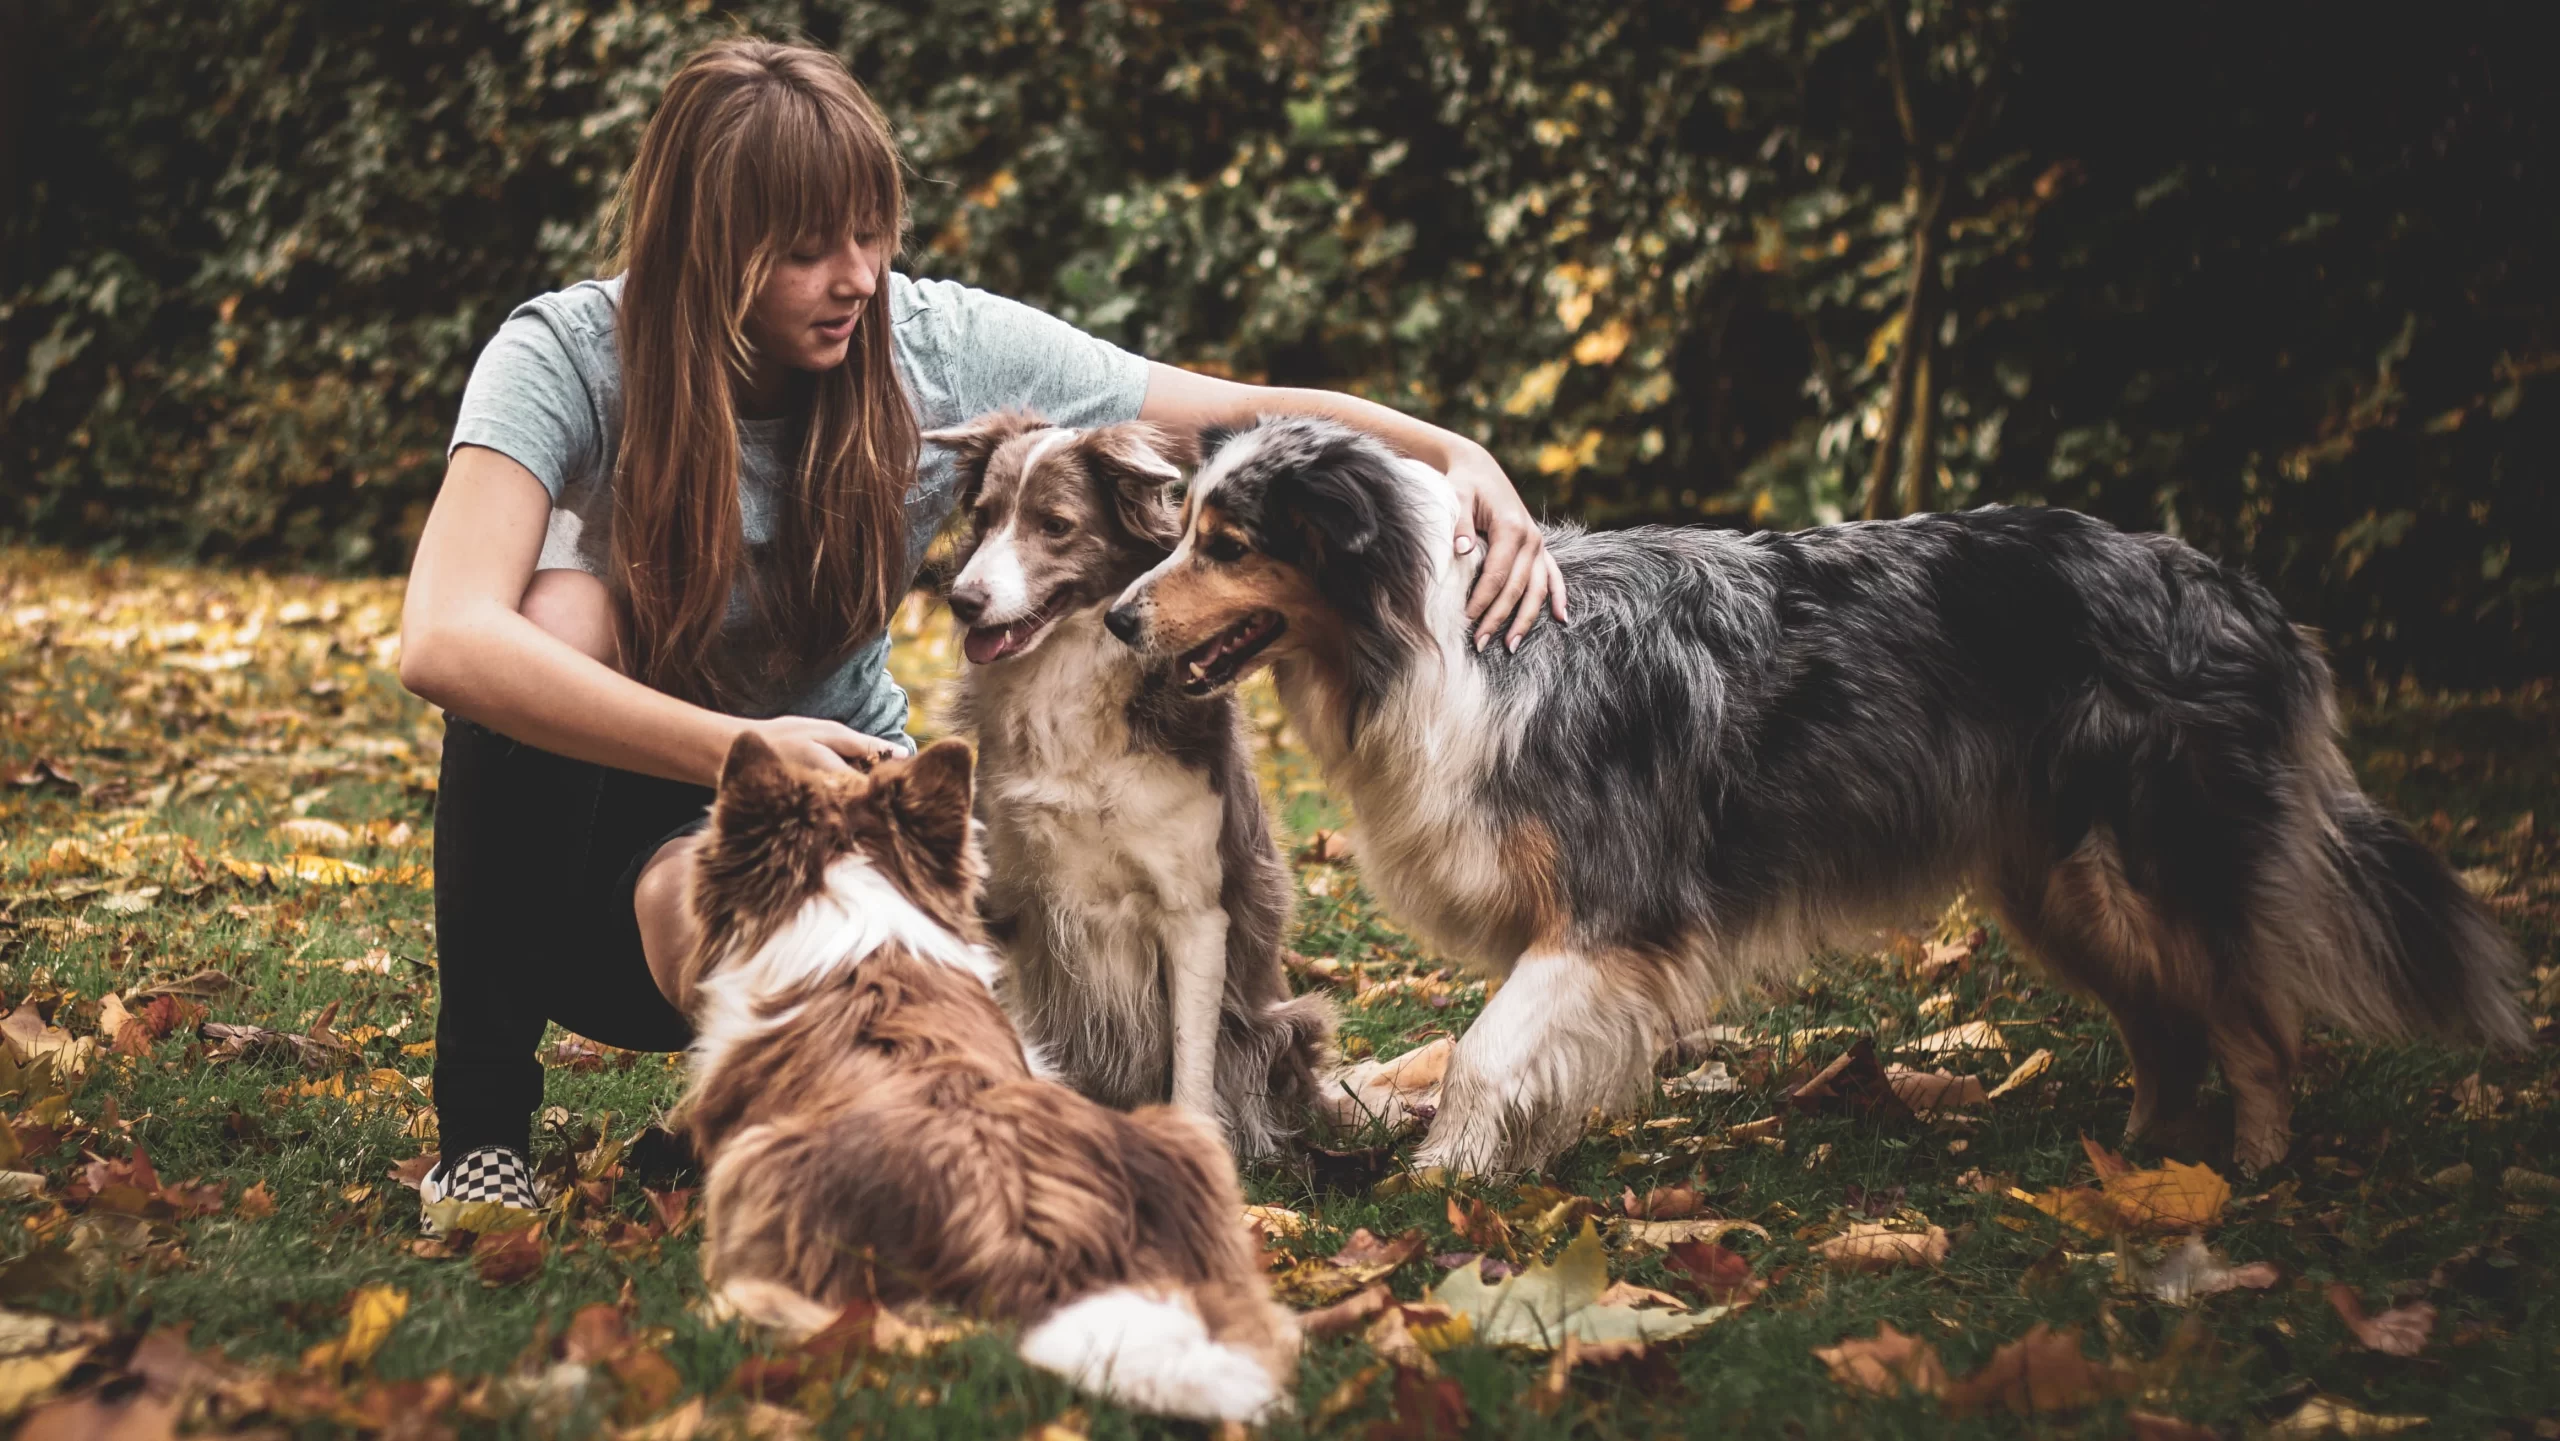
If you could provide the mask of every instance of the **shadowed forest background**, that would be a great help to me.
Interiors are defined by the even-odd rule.
[[[901,128],[918,180],[907,267],[1012,294],[1152,357],[1246,378],[1351,389],[1484,439],[1536,506],[1600,526],[1655,520],[1767,527],[1996,501],[2044,501],[2179,535],[2254,570],[2359,673],[2459,686],[2500,685],[2553,670],[2560,243],[2544,6],[2463,4],[2396,16],[2320,4],[1809,3],[1363,2],[824,4],[595,8],[495,0],[367,7],[257,0],[215,5],[0,3],[0,533],[79,546],[387,573],[405,567],[471,360],[514,303],[595,271],[596,218],[678,56],[736,24],[839,48]]]

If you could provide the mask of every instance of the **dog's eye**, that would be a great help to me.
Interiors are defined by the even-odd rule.
[[[1204,543],[1203,550],[1210,560],[1223,564],[1230,564],[1243,559],[1247,552],[1247,547],[1240,541],[1229,535],[1219,534],[1211,537]]]
[[[1042,534],[1054,538],[1067,536],[1073,529],[1073,522],[1063,517],[1051,516],[1041,520],[1040,527]]]

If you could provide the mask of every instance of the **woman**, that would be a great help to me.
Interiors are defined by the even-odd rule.
[[[889,270],[906,220],[900,162],[888,124],[834,55],[742,38],[706,48],[672,79],[615,206],[619,276],[535,298],[511,314],[473,370],[449,451],[449,469],[414,556],[404,615],[402,681],[449,714],[434,846],[441,992],[434,1085],[443,1156],[422,1190],[426,1198],[532,1203],[526,1151],[544,1077],[533,1052],[547,1020],[623,1048],[677,1049],[690,1038],[665,989],[686,940],[682,867],[731,740],[753,729],[800,764],[826,767],[906,748],[906,697],[885,673],[886,622],[955,499],[951,456],[920,451],[919,434],[1001,406],[1027,407],[1074,426],[1139,418],[1181,429],[1291,411],[1340,419],[1448,472],[1475,520],[1452,544],[1488,548],[1471,611],[1516,643],[1542,606],[1564,615],[1561,581],[1527,512],[1489,454],[1471,441],[1348,395],[1241,385],[1147,362],[1029,308],[949,282],[912,281]]]

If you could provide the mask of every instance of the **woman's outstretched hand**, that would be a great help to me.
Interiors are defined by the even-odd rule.
[[[1534,624],[1543,605],[1561,622],[1568,619],[1566,591],[1560,570],[1547,551],[1544,536],[1499,464],[1482,447],[1471,447],[1455,458],[1447,473],[1460,502],[1458,528],[1454,543],[1461,556],[1480,543],[1486,547],[1485,561],[1467,604],[1467,614],[1477,627],[1473,643],[1479,651],[1508,623],[1506,646],[1514,650]]]
[[[745,728],[757,732],[783,759],[797,766],[818,769],[868,768],[875,761],[902,753],[893,743],[858,732],[836,721],[810,717],[781,716],[747,723]]]

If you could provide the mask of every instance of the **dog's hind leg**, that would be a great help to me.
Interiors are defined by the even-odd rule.
[[[2249,1174],[2282,1160],[2289,1149],[2293,1078],[2299,1063],[2301,1020],[2297,1010],[2287,999],[2242,991],[2216,1000],[2211,1029],[2212,1052],[2234,1097],[2233,1159]]]
[[[1565,952],[1528,955],[1517,966],[1456,1047],[1443,1083],[1439,1110],[1415,1164],[1463,1173],[1507,1175],[1538,1167],[1577,1138],[1591,1109],[1619,1109],[1642,1095],[1671,1017],[1633,969],[1645,963],[1632,957],[1600,958]]]
[[[2010,934],[2058,977],[2096,998],[2108,1009],[2127,1051],[2135,1081],[2135,1099],[2126,1130],[2127,1139],[2173,1135],[2189,1121],[2211,1057],[2212,1040],[2202,1001],[2208,983],[2202,957],[2186,934],[2162,922],[2154,907],[2128,884],[2111,836],[2098,826],[2072,854],[2033,880],[2012,876],[1998,888],[2000,917]]]

